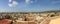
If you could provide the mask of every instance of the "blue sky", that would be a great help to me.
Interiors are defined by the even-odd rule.
[[[56,10],[60,10],[60,0],[0,0],[0,12],[39,12],[43,11]],[[10,2],[9,3],[9,1],[10,1]]]

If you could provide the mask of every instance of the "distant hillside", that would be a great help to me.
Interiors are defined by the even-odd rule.
[[[42,11],[45,12],[60,12],[60,10],[51,10],[49,11]]]
[[[0,12],[1,13],[44,13],[55,12],[60,12],[60,10],[49,10],[51,11],[47,11],[37,12]]]

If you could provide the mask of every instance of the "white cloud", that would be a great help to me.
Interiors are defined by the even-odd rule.
[[[33,3],[38,1],[36,0],[26,0],[24,1],[28,4]]]
[[[11,7],[16,7],[18,4],[18,2],[14,1],[13,2],[8,4],[10,8]]]
[[[12,8],[12,4],[8,4],[10,8],[11,6]]]
[[[26,3],[29,3],[31,1],[29,0],[25,0]]]
[[[26,0],[24,1],[28,4],[33,3],[33,1],[31,0]]]
[[[9,0],[9,2],[12,2],[12,0]]]

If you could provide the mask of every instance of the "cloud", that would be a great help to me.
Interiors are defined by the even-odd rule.
[[[18,4],[18,2],[14,1],[13,2],[8,4],[9,7],[16,7]]]
[[[29,3],[31,1],[29,0],[25,0],[26,3]]]
[[[7,4],[10,6],[8,7],[13,7],[12,4]]]
[[[12,2],[12,0],[9,0],[9,2]]]
[[[28,4],[33,3],[33,1],[31,0],[26,0],[24,1]]]
[[[26,0],[24,1],[28,4],[33,3],[38,1],[36,0]]]

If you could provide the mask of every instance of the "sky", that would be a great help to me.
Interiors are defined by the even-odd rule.
[[[60,10],[60,0],[0,0],[0,12],[38,12],[45,11],[56,10]]]

